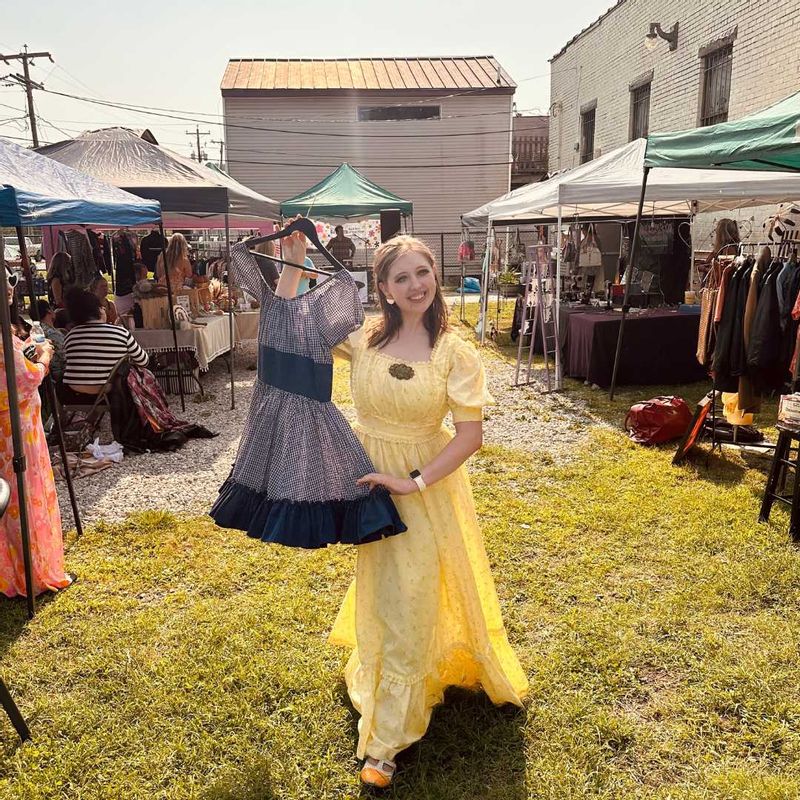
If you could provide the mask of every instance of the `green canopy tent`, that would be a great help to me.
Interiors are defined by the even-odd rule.
[[[369,180],[357,170],[345,162],[325,179],[298,195],[281,203],[281,214],[285,217],[299,215],[332,218],[352,218],[378,216],[382,210],[398,209],[404,217],[413,215],[413,204],[388,191]]]
[[[738,120],[685,131],[656,134],[648,137],[645,159],[645,170],[653,167],[710,168],[766,171],[800,171],[800,91],[761,111]]]
[[[653,168],[721,169],[778,172],[800,172],[800,91],[767,108],[737,120],[683,131],[655,134],[648,137],[644,161],[643,179],[630,256],[626,271],[625,296],[609,397],[613,400],[623,339],[623,333],[632,266],[635,262],[638,248],[640,226],[649,171]]]

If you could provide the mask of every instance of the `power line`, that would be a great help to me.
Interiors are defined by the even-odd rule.
[[[106,107],[121,109],[129,112],[205,124],[222,126],[226,128],[248,130],[269,133],[282,133],[294,136],[309,136],[362,139],[439,139],[472,136],[495,135],[513,133],[512,127],[503,129],[424,134],[391,134],[343,133],[285,129],[244,125],[231,122],[216,122],[212,120],[201,120],[188,116],[184,116],[179,113],[171,113],[149,110],[143,107],[138,107],[125,104],[99,100],[46,89],[44,91],[50,94]]]
[[[44,90],[43,84],[33,81],[30,77],[29,67],[33,59],[39,57],[49,58],[51,62],[55,63],[50,52],[43,52],[29,53],[28,48],[26,44],[20,53],[6,55],[0,54],[0,58],[4,63],[9,64],[13,61],[20,61],[22,65],[23,75],[13,74],[7,77],[25,88],[32,142],[34,147],[39,147],[38,136],[33,98],[33,88]]]

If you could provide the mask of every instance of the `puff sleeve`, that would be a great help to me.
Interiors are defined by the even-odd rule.
[[[254,298],[259,300],[261,308],[266,308],[270,303],[272,296],[271,290],[267,287],[266,282],[261,273],[260,268],[255,258],[248,249],[246,243],[238,243],[231,247],[231,273],[234,285],[243,289]]]
[[[454,335],[455,341],[450,354],[447,382],[447,398],[454,422],[481,421],[483,407],[495,402],[487,389],[485,371],[481,358],[474,345]]]
[[[312,311],[317,328],[324,343],[331,349],[335,348],[346,340],[348,336],[363,325],[365,316],[356,285],[349,273],[343,270],[314,290]],[[337,348],[337,354],[341,354]]]

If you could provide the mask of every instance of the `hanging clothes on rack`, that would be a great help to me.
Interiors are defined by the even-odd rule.
[[[102,232],[87,229],[87,237],[90,243],[95,264],[100,271],[104,273],[110,274],[112,267],[111,252],[108,237]]]
[[[332,349],[363,324],[364,314],[355,283],[347,269],[340,270],[304,294],[289,299],[277,296],[264,278],[254,256],[242,242],[230,249],[236,283],[260,301],[258,373],[252,403],[233,470],[210,513],[219,526],[244,530],[250,537],[296,547],[319,548],[338,542],[357,545],[406,531],[388,492],[355,485],[357,479],[375,469],[350,425],[331,400],[333,366]]]
[[[715,335],[714,316],[724,268],[723,263],[715,259],[712,264],[711,268],[706,274],[703,285],[699,291],[700,307],[700,320],[698,338],[698,345],[696,355],[699,363],[705,367],[709,367],[713,356],[715,341]]]
[[[133,306],[135,301],[133,290],[136,281],[134,264],[138,261],[138,238],[132,231],[121,230],[114,233],[112,237],[112,244],[114,256],[116,284],[115,291],[117,309],[120,314],[127,313]]]
[[[85,230],[74,229],[60,233],[64,243],[61,248],[70,254],[72,261],[72,269],[76,285],[85,289],[99,274],[99,269],[95,262],[91,244]]]

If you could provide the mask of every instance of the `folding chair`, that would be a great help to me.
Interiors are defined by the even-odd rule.
[[[76,451],[80,452],[91,440],[106,413],[110,413],[110,405],[108,399],[108,395],[112,388],[114,379],[118,371],[128,360],[128,356],[124,356],[116,362],[101,390],[97,395],[87,395],[87,399],[93,397],[92,401],[85,404],[77,404],[71,403],[63,404],[59,403],[61,424],[65,436],[75,437]],[[76,415],[81,415],[82,419],[73,424]]]

